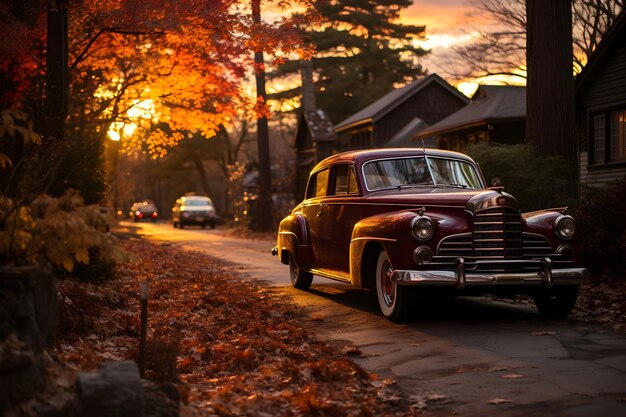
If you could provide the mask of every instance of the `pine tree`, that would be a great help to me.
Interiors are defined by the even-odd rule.
[[[307,33],[317,50],[313,60],[314,77],[316,88],[316,101],[319,107],[328,112],[332,121],[336,124],[376,100],[399,84],[403,84],[421,76],[426,73],[419,63],[419,57],[424,56],[428,51],[414,45],[413,41],[423,36],[425,27],[401,24],[397,22],[401,10],[412,4],[412,0],[332,0],[320,2],[318,6],[319,12],[327,21],[319,28],[306,28]],[[275,77],[295,74],[300,68],[300,61],[288,61],[272,74]],[[291,98],[300,94],[300,88],[273,95],[269,98]]]

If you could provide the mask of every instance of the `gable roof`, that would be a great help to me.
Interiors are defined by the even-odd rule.
[[[525,120],[526,114],[526,87],[520,86],[480,85],[473,96],[471,102],[456,112],[429,127],[418,132],[416,138],[427,137],[475,126],[494,122],[519,121]]]
[[[593,78],[592,74],[598,69],[602,68],[602,63],[610,50],[618,46],[618,43],[622,42],[626,35],[626,9],[623,9],[613,23],[589,58],[588,62],[583,68],[576,78],[575,83],[577,94],[585,89],[587,85]]]
[[[298,127],[295,134],[293,145],[297,146],[298,139],[304,132],[302,128],[305,126],[310,134],[313,142],[332,141],[336,140],[336,135],[329,117],[326,112],[320,109],[317,109],[313,111],[301,112],[298,118]]]
[[[440,85],[464,102],[468,101],[467,97],[436,74],[433,73],[424,78],[415,81],[401,88],[395,89],[391,91],[373,103],[364,108],[335,126],[335,130],[337,133],[359,126],[374,123],[393,110],[431,83],[434,82]]]

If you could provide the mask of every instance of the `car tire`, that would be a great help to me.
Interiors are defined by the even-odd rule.
[[[178,224],[178,226],[180,229],[184,229],[184,227],[185,227],[183,222],[181,220]]]
[[[211,222],[210,225],[211,229],[215,229],[216,225],[215,222]]]
[[[206,224],[204,223],[202,223],[201,226],[202,229],[206,229]]]
[[[393,269],[386,251],[382,250],[379,254],[377,263],[375,276],[376,280],[376,290],[379,306],[382,313],[386,318],[393,322],[400,322],[406,319],[409,301],[409,288],[393,284],[390,280]]]
[[[535,294],[534,295],[534,301],[540,313],[547,318],[562,318],[567,316],[573,309],[576,303],[579,287],[576,285],[563,285],[561,286],[556,286],[549,289],[545,289]]]
[[[296,260],[294,256],[289,256],[289,268],[290,276],[293,287],[299,289],[304,290],[308,289],[311,285],[313,278],[313,274],[309,272],[302,270],[298,265]]]

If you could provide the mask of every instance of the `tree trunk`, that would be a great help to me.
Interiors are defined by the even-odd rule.
[[[258,157],[259,179],[258,185],[259,195],[257,203],[258,205],[256,212],[257,219],[255,223],[259,231],[269,231],[272,227],[271,175],[270,162],[269,137],[268,122],[266,117],[257,118],[258,148]],[[266,102],[265,77],[263,50],[256,50],[254,55],[257,98],[261,98],[264,103]],[[260,4],[260,0],[252,0],[252,14],[254,25],[261,25]]]
[[[68,47],[67,6],[65,0],[49,0],[47,6],[47,39],[46,72],[45,125],[45,140],[56,139],[62,139],[64,134],[64,125],[68,112],[69,71],[68,66]]]
[[[575,164],[576,158],[574,81],[573,72],[572,27],[571,0],[527,0],[526,5],[528,30],[527,39],[527,100],[526,137],[528,142],[534,145],[538,153],[544,155],[560,155]]]

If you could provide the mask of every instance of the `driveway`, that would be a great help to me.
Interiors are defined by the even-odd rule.
[[[149,239],[203,252],[230,263],[244,275],[276,287],[300,306],[308,319],[302,323],[333,345],[352,353],[351,357],[366,370],[378,374],[385,383],[400,389],[413,406],[428,411],[467,416],[597,416],[608,417],[626,416],[626,335],[617,333],[604,326],[564,320],[558,321],[543,319],[532,306],[520,305],[466,298],[424,301],[415,309],[415,318],[407,324],[393,324],[379,314],[374,293],[316,277],[310,291],[299,291],[291,288],[287,267],[270,255],[271,241],[243,239],[225,236],[223,230],[175,229],[166,224],[139,223],[138,233]],[[393,396],[393,391],[385,391],[386,397]]]

